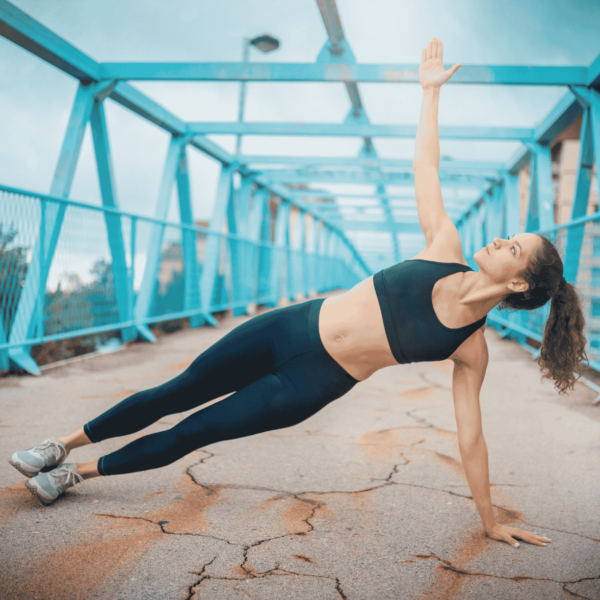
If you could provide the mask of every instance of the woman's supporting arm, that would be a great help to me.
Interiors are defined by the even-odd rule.
[[[500,524],[496,522],[491,498],[487,447],[482,431],[481,415],[479,401],[479,394],[488,364],[488,351],[482,328],[465,343],[455,358],[455,365],[453,375],[453,392],[458,435],[459,449],[463,466],[472,495],[487,535],[493,539],[506,542],[515,548],[520,545],[515,539],[520,539],[532,544],[543,546],[550,540],[534,533]]]

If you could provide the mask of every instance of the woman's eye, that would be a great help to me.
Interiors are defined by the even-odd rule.
[[[516,253],[514,245],[512,248],[511,246],[511,252],[513,252],[513,254],[517,254]]]

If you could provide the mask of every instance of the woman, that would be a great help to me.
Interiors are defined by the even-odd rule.
[[[368,277],[341,296],[307,301],[261,314],[236,327],[195,359],[185,372],[160,386],[134,394],[64,438],[52,438],[27,451],[15,453],[9,462],[31,479],[25,484],[44,504],[52,503],[69,486],[88,478],[134,472],[165,466],[198,448],[214,443],[298,424],[383,367],[418,361],[450,359],[454,362],[453,391],[461,457],[471,491],[488,536],[518,547],[515,537],[540,546],[549,540],[536,534],[496,523],[491,502],[486,445],[482,434],[479,394],[489,357],[483,331],[487,313],[497,305],[530,310],[553,300],[539,360],[546,377],[553,377],[560,392],[573,387],[577,365],[585,358],[582,313],[574,288],[563,279],[563,264],[553,244],[538,235],[527,233],[493,241],[474,255],[480,272],[472,271],[463,258],[459,236],[443,205],[438,175],[439,149],[437,117],[440,88],[461,65],[443,70],[441,41],[434,38],[423,52],[419,72],[423,95],[415,148],[414,167],[418,212],[427,247],[415,257]],[[231,392],[235,393],[203,410],[195,412],[169,430],[139,438],[119,450],[86,464],[63,463],[71,449],[110,438],[135,433],[166,415],[186,411]]]

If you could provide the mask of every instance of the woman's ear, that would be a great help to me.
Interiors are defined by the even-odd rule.
[[[529,285],[524,279],[520,278],[515,278],[508,282],[507,286],[512,293],[521,293],[526,291],[529,289]]]

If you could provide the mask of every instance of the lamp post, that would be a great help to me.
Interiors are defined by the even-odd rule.
[[[248,63],[249,51],[251,45],[264,53],[267,53],[277,49],[279,47],[280,43],[278,39],[268,34],[264,34],[253,38],[244,38],[243,55],[243,62]],[[246,81],[242,81],[239,103],[238,120],[239,123],[243,122],[243,118],[245,102]],[[237,135],[236,154],[239,154],[241,150],[241,141],[242,135]]]

